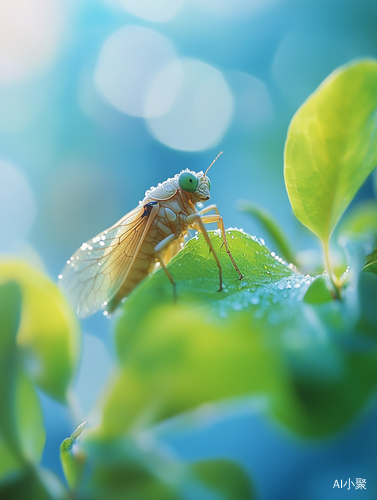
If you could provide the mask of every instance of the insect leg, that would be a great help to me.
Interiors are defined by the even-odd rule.
[[[202,219],[199,213],[193,214],[188,216],[186,220],[189,225],[196,225],[203,235],[215,259],[217,266],[219,270],[219,280],[220,284],[218,292],[222,290],[222,271],[220,263],[216,253],[206,230]]]
[[[173,293],[174,301],[175,303],[177,299],[176,294],[176,284],[173,279],[170,273],[166,267],[163,261],[163,258],[161,254],[162,250],[163,250],[169,246],[176,238],[176,234],[171,234],[158,243],[155,248],[155,253],[158,260],[161,266],[164,270],[173,287]]]
[[[205,215],[203,214],[210,212],[208,211],[214,210],[220,216],[219,211],[216,204],[212,204],[204,208],[199,212],[200,214],[201,215]]]
[[[205,224],[216,222],[217,222],[218,228],[221,230],[223,239],[223,244],[225,245],[226,251],[235,269],[239,275],[239,279],[241,280],[245,277],[244,276],[239,269],[228,247],[224,225],[222,216],[218,215],[206,215],[201,217],[201,221]]]

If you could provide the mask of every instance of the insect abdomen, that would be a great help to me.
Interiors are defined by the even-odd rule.
[[[152,272],[155,264],[155,260],[154,256],[155,252],[154,250],[156,243],[151,241],[145,240],[135,260],[133,265],[120,288],[115,295],[110,301],[108,305],[108,311],[112,312],[119,303],[125,297],[147,276]]]

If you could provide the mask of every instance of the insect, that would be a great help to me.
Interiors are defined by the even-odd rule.
[[[59,284],[76,310],[79,317],[86,317],[106,307],[105,315],[113,311],[119,302],[131,292],[142,279],[152,272],[158,261],[173,286],[174,299],[176,299],[176,284],[166,265],[173,256],[177,254],[183,244],[184,237],[190,228],[196,229],[202,233],[211,251],[219,271],[219,291],[222,291],[222,271],[220,263],[204,225],[215,221],[222,233],[223,244],[240,279],[244,278],[233,258],[228,246],[223,220],[215,204],[210,205],[200,211],[196,209],[196,204],[210,199],[210,181],[206,174],[217,159],[221,152],[205,171],[196,173],[187,169],[146,192],[144,198],[137,207],[128,213],[114,225],[83,244],[68,261],[59,278]],[[211,216],[207,213],[211,211],[215,211]]]

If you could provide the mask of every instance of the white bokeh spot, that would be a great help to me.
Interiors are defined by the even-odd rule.
[[[152,82],[146,96],[145,107],[150,117],[146,120],[149,128],[154,137],[164,144],[175,149],[187,151],[200,151],[215,146],[222,138],[230,124],[233,113],[233,96],[221,72],[215,68],[198,60],[188,59],[175,61],[163,68]],[[162,115],[157,117],[164,109],[168,110]]]
[[[105,100],[120,111],[133,116],[145,117],[145,94],[151,81],[160,70],[176,58],[174,47],[168,39],[152,30],[135,26],[125,26],[113,34],[105,41],[98,59],[94,77],[97,89]]]

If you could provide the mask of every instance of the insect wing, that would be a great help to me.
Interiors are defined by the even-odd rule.
[[[80,317],[89,316],[103,307],[113,297],[120,287],[129,269],[134,254],[141,238],[148,219],[145,215],[144,206],[139,206],[126,215],[112,227],[83,244],[68,261],[59,278],[59,285],[67,296],[69,301]]]

